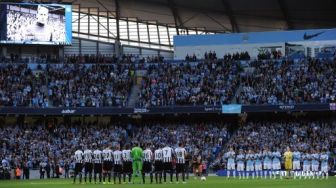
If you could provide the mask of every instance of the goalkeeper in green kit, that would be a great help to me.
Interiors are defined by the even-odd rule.
[[[133,172],[132,179],[134,184],[135,180],[134,182],[135,178],[137,175],[137,174],[139,175],[141,180],[142,180],[142,167],[143,151],[141,147],[140,148],[140,143],[134,143],[135,147],[132,148],[131,155],[133,162],[132,166],[133,170]]]

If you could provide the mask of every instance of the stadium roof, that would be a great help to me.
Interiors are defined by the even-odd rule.
[[[101,11],[116,12],[116,1],[118,1],[120,14],[121,18],[132,18],[144,21],[151,21],[158,23],[172,25],[176,25],[182,28],[202,28],[207,31],[228,32],[239,32],[262,31],[292,29],[331,28],[336,27],[336,1],[334,0],[236,0],[63,0],[63,2],[71,2],[74,4],[78,4],[82,7],[97,7]]]

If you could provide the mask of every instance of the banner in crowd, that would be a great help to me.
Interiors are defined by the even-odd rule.
[[[238,104],[232,104],[228,105],[222,105],[222,113],[225,114],[240,114],[242,110],[242,105]]]

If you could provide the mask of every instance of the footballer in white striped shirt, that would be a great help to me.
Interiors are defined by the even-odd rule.
[[[114,184],[116,184],[116,178],[118,175],[119,180],[119,184],[121,184],[121,180],[122,166],[122,152],[120,151],[120,147],[121,146],[117,145],[114,152],[113,151],[114,171],[114,177],[113,175],[114,180]]]
[[[148,173],[150,174],[150,179],[152,184],[153,183],[153,179],[152,166],[153,157],[153,153],[150,148],[151,146],[151,144],[147,144],[147,146],[143,153],[143,170],[142,175],[143,179],[143,183],[145,183],[145,174]]]
[[[182,173],[182,180],[184,184],[185,182],[185,163],[186,159],[185,158],[187,154],[187,153],[182,143],[179,143],[179,147],[175,149],[176,159],[176,182],[179,182],[179,174]]]
[[[159,148],[155,150],[154,155],[154,163],[155,179],[157,184],[159,183],[161,184],[163,168],[163,155],[162,150],[163,149]],[[158,180],[159,177],[159,182]]]
[[[113,165],[113,151],[109,148],[111,147],[107,147],[107,148],[103,150],[102,154],[103,158],[103,181],[105,184],[106,176],[108,176],[108,180],[109,184],[111,181],[111,173]]]
[[[97,180],[97,173],[99,177],[99,181],[101,184],[102,180],[102,151],[97,148],[97,146],[94,147],[96,148],[93,153],[94,169],[94,181],[96,184]]]
[[[83,167],[82,165],[84,157],[83,156],[83,152],[79,146],[78,149],[76,151],[74,156],[75,160],[75,164],[74,179],[73,183],[77,182],[76,181],[77,174],[78,176],[79,174],[80,184],[82,181],[82,167]]]
[[[84,151],[84,167],[85,165],[84,180],[86,184],[87,180],[87,174],[89,174],[89,180],[90,184],[92,180],[93,164],[93,154],[92,150],[91,150],[87,148]]]
[[[173,155],[173,149],[171,147],[167,146],[162,149],[163,155],[163,164],[164,168],[163,171],[164,169],[163,175],[165,184],[166,182],[166,173],[169,173],[170,175],[170,179],[172,183],[173,181],[173,167],[172,163]]]
[[[133,171],[132,166],[132,162],[130,146],[129,144],[126,144],[123,151],[122,152],[123,168],[123,180],[124,184],[126,181],[126,175],[128,175],[128,183],[131,183],[131,179]]]

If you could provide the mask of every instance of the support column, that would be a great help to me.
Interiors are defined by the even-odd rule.
[[[122,49],[120,41],[120,29],[119,25],[120,15],[120,9],[119,0],[115,0],[115,4],[116,6],[115,10],[116,14],[116,24],[117,36],[115,42],[115,53],[116,57],[120,57],[122,53]]]

